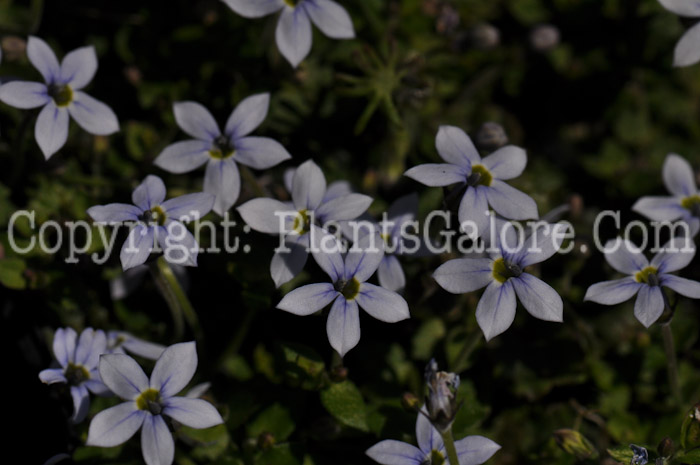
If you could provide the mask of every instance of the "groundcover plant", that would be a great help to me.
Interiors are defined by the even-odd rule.
[[[700,0],[0,0],[0,327],[4,381],[4,462],[35,465],[259,465],[700,464],[700,260],[697,253],[700,207]]]

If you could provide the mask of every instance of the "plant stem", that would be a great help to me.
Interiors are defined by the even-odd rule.
[[[184,321],[185,319],[193,331],[196,339],[201,340],[201,330],[196,313],[168,262],[162,256],[149,264],[150,268],[157,286],[169,306],[173,319],[175,335],[175,339],[181,339],[184,333]]]
[[[667,369],[670,389],[675,403],[679,406],[682,402],[681,394],[675,349],[673,334],[670,327],[670,322],[661,325],[665,353],[666,355]]]
[[[441,434],[448,457],[449,463],[459,465],[459,461],[457,452],[455,446],[451,428],[451,426],[447,431]]]

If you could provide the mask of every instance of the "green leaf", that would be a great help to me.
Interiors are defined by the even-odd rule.
[[[412,355],[414,359],[421,360],[427,360],[431,358],[433,354],[435,346],[446,334],[446,329],[443,320],[439,318],[431,318],[423,323],[415,334],[412,340],[413,346]]]
[[[255,463],[259,465],[302,465],[303,457],[303,453],[298,445],[294,445],[287,443],[283,444],[277,444],[265,450],[256,458]]]
[[[183,426],[179,432],[182,435],[186,437],[195,444],[190,453],[190,456],[198,460],[202,459],[213,460],[222,455],[226,450],[229,444],[230,440],[226,427],[224,424],[205,429],[195,429]]]
[[[367,411],[365,402],[359,390],[351,381],[347,380],[340,383],[334,383],[326,389],[321,392],[321,401],[328,412],[344,425],[358,429],[362,431],[368,431],[367,418]]]
[[[695,449],[682,454],[679,454],[676,458],[677,461],[684,464],[700,464],[700,449]]]
[[[281,344],[279,348],[281,354],[277,359],[280,365],[279,372],[283,373],[287,384],[304,389],[311,390],[320,389],[322,381],[322,375],[325,370],[325,364],[323,360],[317,352],[310,348],[301,344]]]
[[[635,456],[629,446],[618,446],[618,447],[607,449],[608,454],[614,459],[619,462],[627,464],[631,463],[631,459]]]
[[[268,433],[272,434],[276,442],[284,441],[295,431],[295,423],[291,416],[290,410],[278,403],[276,403],[264,410],[251,422],[247,425],[247,433],[249,438],[256,438],[264,433]]]
[[[0,261],[0,283],[8,288],[15,289],[24,289],[26,286],[26,281],[23,275],[26,268],[26,265],[24,261],[18,258],[6,258],[1,260]]]

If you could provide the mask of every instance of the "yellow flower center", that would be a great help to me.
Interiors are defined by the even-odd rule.
[[[485,166],[477,164],[472,166],[472,172],[467,179],[467,184],[474,187],[480,185],[486,186],[486,187],[490,186],[493,180],[493,176],[488,170]]]
[[[517,265],[510,263],[506,262],[502,257],[494,261],[492,269],[492,273],[495,280],[501,283],[505,283],[509,278],[517,277],[522,274],[521,268]]]
[[[346,300],[351,300],[355,298],[359,293],[360,287],[360,283],[357,279],[353,277],[350,281],[342,279],[336,282],[334,286],[335,290],[341,293]]]
[[[690,211],[694,216],[700,216],[700,195],[695,195],[691,196],[681,199],[681,206],[686,209]]]
[[[88,370],[82,365],[77,364],[69,363],[64,370],[64,375],[67,380],[69,385],[75,386],[81,384],[82,382],[91,379],[90,374]]]
[[[442,465],[446,462],[445,457],[440,451],[433,449],[431,452],[430,457],[425,460],[421,465]]]
[[[161,206],[154,206],[149,210],[143,213],[141,219],[144,223],[149,224],[155,223],[160,226],[164,225],[167,219],[167,215]]]
[[[293,224],[293,231],[300,235],[304,234],[310,230],[310,218],[307,209],[302,210],[298,211]]]
[[[296,7],[297,4],[299,0],[284,0],[285,3],[289,6],[293,8]]]
[[[161,400],[159,391],[153,388],[149,388],[141,393],[136,400],[136,404],[138,409],[142,410],[146,410],[150,412],[155,415],[161,414],[162,410],[162,406],[160,402]]]
[[[64,107],[68,105],[72,102],[73,98],[73,91],[69,85],[61,85],[53,84],[48,87],[48,92],[49,96],[53,99],[56,105],[60,107]]]
[[[209,151],[209,155],[213,158],[219,160],[227,159],[235,155],[235,148],[228,137],[224,135],[222,135],[213,140],[212,147]]]
[[[636,273],[635,278],[637,282],[642,283],[648,284],[652,286],[658,285],[658,279],[657,274],[658,270],[653,266],[649,266],[640,271]]]

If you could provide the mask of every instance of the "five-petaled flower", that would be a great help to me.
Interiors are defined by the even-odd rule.
[[[654,221],[665,222],[673,222],[681,219],[686,225],[691,236],[697,235],[700,230],[700,192],[697,187],[691,165],[683,158],[675,154],[669,154],[664,162],[662,175],[665,186],[672,196],[647,196],[640,199],[633,205],[633,210]]]
[[[150,175],[133,191],[132,198],[134,205],[124,204],[112,204],[91,207],[87,212],[96,223],[120,224],[126,222],[135,222],[121,250],[120,259],[124,270],[143,264],[147,260],[157,241],[164,253],[165,259],[172,263],[189,266],[196,266],[199,247],[194,237],[187,229],[182,222],[200,219],[211,210],[214,202],[214,196],[207,193],[198,193],[188,194],[165,201],[166,189],[162,180],[158,177]]]
[[[223,423],[221,416],[209,402],[196,398],[175,396],[190,382],[197,368],[197,356],[194,342],[174,344],[165,350],[157,361],[149,379],[134,359],[124,354],[107,354],[100,357],[99,370],[105,384],[117,395],[127,401],[97,414],[90,423],[87,444],[92,446],[111,447],[124,443],[141,428],[141,444],[143,457],[147,465],[170,465],[174,458],[174,442],[168,424],[174,420],[183,425],[198,429],[208,428]]]
[[[459,184],[457,192],[464,192],[458,208],[458,218],[465,232],[482,235],[489,225],[489,205],[502,217],[513,220],[537,219],[539,215],[536,203],[532,198],[504,182],[521,175],[527,163],[527,155],[523,149],[511,145],[503,147],[482,159],[468,135],[459,128],[451,126],[442,126],[436,137],[436,147],[439,154],[446,163],[440,164],[425,164],[414,167],[406,171],[405,175],[425,185],[435,187]]]
[[[674,66],[681,67],[693,65],[700,61],[700,22],[689,28],[677,43],[674,53]],[[700,1],[696,0],[658,0],[668,10],[684,17],[700,18]]]
[[[562,224],[541,224],[533,228],[529,235],[523,239],[523,234],[517,234],[512,223],[496,222],[498,234],[493,234],[495,241],[488,250],[489,258],[464,258],[447,261],[434,272],[433,276],[440,286],[449,292],[457,294],[474,291],[481,288],[487,287],[477,304],[476,315],[477,321],[488,341],[508,329],[514,321],[517,303],[516,296],[531,315],[542,320],[557,322],[563,322],[563,301],[554,289],[546,283],[525,271],[527,267],[544,261],[556,253],[561,246],[567,228]]]
[[[77,333],[71,328],[60,328],[55,331],[53,346],[54,355],[61,367],[43,370],[39,374],[40,380],[47,384],[63,383],[69,386],[74,405],[73,421],[77,423],[82,421],[88,413],[90,403],[89,392],[99,395],[108,395],[109,391],[102,382],[97,369],[100,355],[106,353],[106,337],[104,331],[85,328],[78,339]]]
[[[45,83],[18,81],[13,81],[0,86],[0,99],[7,104],[22,109],[29,109],[43,106],[35,126],[35,139],[47,159],[64,145],[68,137],[69,115],[87,132],[97,135],[108,135],[119,131],[119,125],[116,115],[108,106],[83,92],[82,89],[90,83],[96,73],[98,64],[94,47],[90,46],[77,49],[67,54],[60,65],[56,56],[49,46],[41,39],[30,36],[27,45],[27,57],[43,76]]]
[[[232,10],[244,17],[256,18],[282,11],[276,29],[276,42],[281,53],[290,63],[294,68],[310,53],[312,42],[312,21],[326,36],[336,39],[351,39],[355,37],[352,21],[346,10],[337,3],[331,0],[224,0]]]
[[[292,157],[280,143],[270,138],[248,135],[257,128],[267,116],[270,96],[266,93],[251,96],[241,101],[231,114],[222,133],[216,121],[206,108],[195,102],[180,102],[174,104],[174,113],[177,124],[183,131],[196,139],[175,143],[165,148],[155,161],[156,165],[167,171],[180,174],[191,171],[205,164],[204,192],[210,193],[216,197],[213,209],[216,213],[223,216],[235,203],[239,196],[241,184],[237,162],[258,170],[270,168]]]
[[[367,210],[372,201],[370,197],[361,194],[349,193],[345,184],[335,183],[326,188],[326,180],[320,168],[313,161],[309,160],[294,170],[291,185],[292,204],[266,198],[259,198],[248,201],[237,209],[244,220],[251,228],[257,231],[284,237],[285,247],[276,249],[270,268],[271,275],[277,287],[289,281],[302,270],[307,260],[310,243],[310,234],[313,230],[316,235],[322,235],[322,226],[332,222],[355,219]]]
[[[331,346],[342,356],[358,344],[360,336],[359,306],[378,320],[390,323],[401,321],[410,317],[408,306],[405,300],[396,293],[370,283],[366,282],[376,271],[383,256],[383,242],[379,235],[367,234],[347,252],[344,260],[340,251],[340,244],[335,237],[319,228],[313,235],[312,253],[317,263],[331,277],[331,283],[321,283],[305,285],[286,294],[276,307],[301,316],[310,315],[333,303],[327,321],[327,334]]]
[[[418,415],[416,426],[416,436],[418,447],[397,440],[385,440],[378,443],[366,451],[367,455],[376,462],[385,465],[444,465],[449,464],[442,437],[426,417],[426,411],[424,407]],[[474,435],[466,437],[455,442],[455,446],[459,460],[459,465],[480,465],[492,457],[501,448],[498,444],[488,438]]]
[[[593,284],[587,291],[584,300],[589,300],[600,304],[613,305],[626,301],[637,295],[634,310],[635,317],[647,328],[659,319],[668,305],[667,299],[661,287],[667,287],[679,294],[696,299],[700,298],[700,283],[670,274],[687,266],[695,256],[695,247],[689,238],[673,238],[653,258],[650,263],[640,249],[629,241],[619,238],[607,242],[605,249],[605,260],[616,270],[627,275],[625,278]]]

